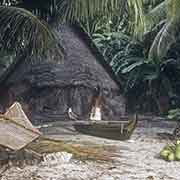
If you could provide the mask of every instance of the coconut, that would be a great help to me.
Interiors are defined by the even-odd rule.
[[[178,144],[176,145],[175,154],[176,160],[180,160],[180,144]]]
[[[170,153],[171,155],[172,152],[170,150],[164,149],[160,152],[160,156],[164,159],[167,160]]]
[[[174,161],[175,159],[175,154],[171,152],[168,156],[167,160],[170,161]]]

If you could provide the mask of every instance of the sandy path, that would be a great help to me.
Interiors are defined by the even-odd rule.
[[[40,164],[36,166],[27,166],[23,169],[12,167],[2,175],[1,180],[142,180],[180,180],[180,162],[167,162],[158,158],[158,153],[167,142],[167,140],[161,139],[155,134],[158,132],[171,132],[173,127],[164,128],[153,126],[149,126],[147,127],[138,127],[135,131],[130,141],[123,142],[117,141],[108,140],[82,135],[57,135],[52,137],[58,138],[62,138],[74,140],[80,142],[86,142],[93,143],[116,146],[117,150],[117,155],[115,163],[105,163],[107,164],[92,162],[80,162],[80,161],[71,159],[69,162],[64,162],[61,158],[56,157],[58,158],[53,161],[48,161]],[[53,130],[46,132],[51,134]]]

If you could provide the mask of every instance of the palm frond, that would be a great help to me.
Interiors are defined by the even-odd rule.
[[[15,0],[17,1],[11,0],[0,0],[0,4],[11,6],[13,5],[21,7],[30,11],[37,16],[42,18],[47,21],[56,20],[60,18],[60,22],[72,22],[76,21],[85,23],[89,26],[89,20],[95,17],[101,17],[101,15],[106,16],[110,19],[116,15],[118,17],[118,21],[121,22],[125,20],[126,23],[127,18],[129,22],[127,26],[129,31],[136,36],[143,33],[145,28],[144,13],[143,4],[144,0],[37,0]]]
[[[173,19],[173,21],[180,21],[180,1],[178,0],[168,0],[171,2],[169,2],[167,11],[168,13],[168,17],[169,19]]]
[[[0,5],[6,6],[10,6],[19,4],[21,1],[22,0],[0,0]]]
[[[17,52],[24,50],[28,51],[31,55],[37,54],[37,53],[41,52],[51,45],[55,40],[54,35],[45,23],[39,20],[38,18],[28,11],[21,8],[12,7],[0,6],[0,43],[1,49],[8,50],[14,50]]]
[[[166,0],[162,2],[156,6],[145,15],[146,23],[146,29],[149,30],[154,26],[159,23],[163,20],[167,18],[167,8],[169,4],[172,1],[170,0]]]
[[[129,0],[127,1],[128,5],[128,9],[130,20],[129,18],[130,23],[129,24],[130,32],[132,32],[135,37],[137,37],[141,38],[141,37],[145,31],[145,27],[146,27],[145,23],[145,19],[143,18],[145,18],[143,5],[143,0]]]
[[[104,13],[116,11],[121,8],[122,8],[122,4],[124,3],[124,0],[57,0],[57,7],[59,14],[60,17],[65,21],[81,20],[82,21],[89,19],[87,18],[92,18],[96,15],[100,13]]]
[[[161,59],[165,57],[172,44],[176,42],[178,40],[177,35],[177,34],[179,34],[180,25],[179,27],[180,19],[180,12],[179,14],[180,6],[180,1],[178,0],[170,0],[166,1],[167,5],[168,18],[166,23],[163,27],[159,32],[156,37],[153,43],[149,52],[149,57],[152,58],[161,58]]]

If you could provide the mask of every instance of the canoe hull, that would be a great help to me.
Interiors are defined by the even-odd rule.
[[[100,122],[93,122],[85,123],[83,122],[75,123],[74,126],[77,131],[88,135],[100,137],[109,139],[118,140],[128,140],[131,136],[136,126],[136,122],[134,121],[128,122],[130,121],[124,122],[112,122],[108,123],[102,122],[98,121]],[[128,128],[131,127],[131,129]]]

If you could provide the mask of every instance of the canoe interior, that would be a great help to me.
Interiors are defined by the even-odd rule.
[[[85,122],[78,122],[74,123],[74,128],[78,131],[84,134],[110,139],[117,140],[128,140],[132,134],[134,129],[136,125],[137,124],[133,122],[135,121],[88,121]],[[133,125],[131,130],[127,129],[132,125]],[[133,123],[135,124],[132,124]]]

